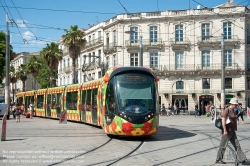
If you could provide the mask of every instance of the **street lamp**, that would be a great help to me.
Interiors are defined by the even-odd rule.
[[[225,46],[224,41],[224,34],[222,34],[221,43],[221,108],[224,108],[225,102],[225,64],[224,60],[225,62],[224,55]]]

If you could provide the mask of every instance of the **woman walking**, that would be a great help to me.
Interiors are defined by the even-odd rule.
[[[14,107],[16,118],[16,122],[20,122],[21,109],[18,103],[16,103],[15,108]]]

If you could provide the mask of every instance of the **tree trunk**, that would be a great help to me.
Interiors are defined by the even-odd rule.
[[[25,81],[22,81],[22,85],[23,85],[22,89],[23,93],[25,90]],[[33,88],[33,87],[32,86],[32,88]]]
[[[75,62],[76,58],[72,58],[73,63],[72,61],[73,65],[73,84],[76,84],[76,66]]]

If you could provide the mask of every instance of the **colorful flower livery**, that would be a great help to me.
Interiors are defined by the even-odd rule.
[[[136,67],[115,67],[109,69],[106,73],[103,78],[79,84],[75,84],[52,88],[42,89],[35,91],[23,92],[18,94],[18,101],[25,101],[26,108],[30,102],[33,102],[35,107],[36,116],[52,118],[59,118],[61,111],[67,110],[67,120],[82,122],[100,126],[104,129],[105,133],[112,135],[135,136],[142,136],[151,135],[157,132],[159,121],[159,113],[157,84],[158,79],[154,73],[150,68]]]

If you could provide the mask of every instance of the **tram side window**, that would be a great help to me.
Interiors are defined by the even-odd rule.
[[[96,111],[97,107],[97,95],[98,89],[96,88],[97,89],[93,89],[92,92],[92,105],[93,111]]]
[[[86,91],[82,91],[82,111],[86,111],[86,102],[85,104],[86,100],[85,102],[86,96]]]
[[[66,97],[66,109],[71,110],[77,110],[77,92],[67,92]]]
[[[87,89],[86,102],[86,111],[91,111],[91,89],[89,89],[88,91]]]
[[[114,91],[113,78],[108,85],[107,90],[106,99],[106,103],[107,113],[110,114],[114,113],[115,104],[114,95]]]
[[[52,104],[51,108],[54,109],[56,109],[56,104],[57,98],[56,94],[52,94]]]
[[[19,97],[18,100],[19,105],[22,105],[23,103],[23,97]]]
[[[57,96],[56,100],[56,104],[57,106],[55,107],[60,108],[61,104],[61,99],[62,95],[63,94],[59,93],[55,96]]]
[[[37,98],[37,108],[43,108],[44,95],[38,95]]]

